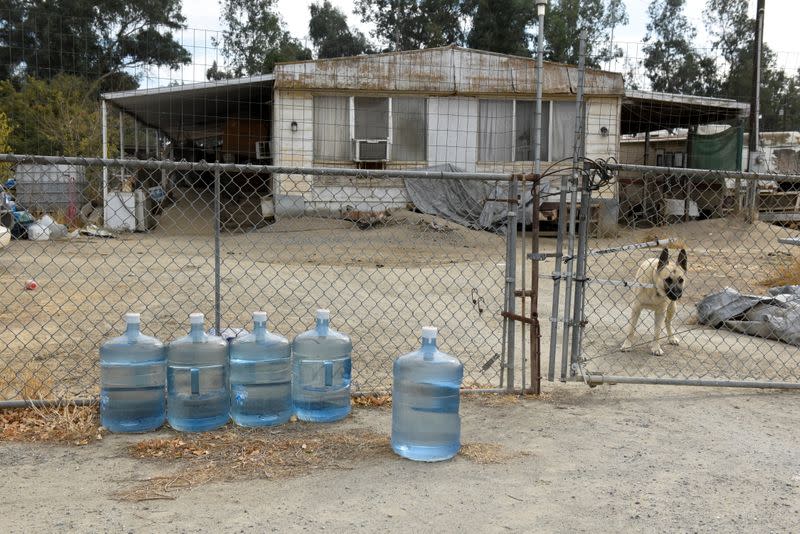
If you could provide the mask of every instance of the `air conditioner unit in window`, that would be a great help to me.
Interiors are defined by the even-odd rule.
[[[360,162],[388,161],[389,157],[389,143],[387,139],[352,139],[352,151],[353,161]]]
[[[256,160],[264,160],[269,158],[270,152],[270,141],[256,141],[255,146]]]

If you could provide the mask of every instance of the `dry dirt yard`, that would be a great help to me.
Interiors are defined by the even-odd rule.
[[[576,384],[549,386],[540,400],[487,396],[465,398],[462,407],[464,453],[451,461],[435,464],[414,463],[394,456],[387,448],[391,407],[357,408],[346,421],[323,427],[332,436],[328,459],[309,468],[304,457],[323,453],[316,429],[297,423],[281,427],[288,437],[281,450],[295,458],[276,471],[264,463],[248,472],[246,458],[266,452],[249,449],[254,433],[242,433],[242,445],[228,479],[205,482],[195,476],[196,487],[185,487],[186,466],[208,465],[202,447],[213,449],[215,441],[238,431],[214,432],[199,440],[167,430],[140,436],[109,435],[83,446],[0,441],[4,495],[0,509],[4,532],[267,532],[346,531],[367,532],[796,532],[800,523],[800,457],[798,421],[800,395],[792,392],[627,386],[589,388]],[[184,443],[162,457],[146,457],[151,449],[135,444]],[[155,492],[135,492],[151,479],[159,481]]]

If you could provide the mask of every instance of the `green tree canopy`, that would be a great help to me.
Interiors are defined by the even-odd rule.
[[[358,55],[372,52],[372,49],[365,36],[359,31],[354,31],[349,28],[345,14],[340,10],[332,6],[329,0],[325,0],[323,4],[310,4],[309,36],[317,52],[317,58],[332,58]]]
[[[477,0],[472,17],[472,26],[468,36],[467,43],[470,48],[523,56],[531,56],[530,45],[532,38],[527,29],[533,21],[535,16],[535,7],[531,1],[525,0]]]
[[[613,31],[617,26],[628,24],[628,16],[623,0],[550,0],[545,20],[544,35],[546,43],[545,56],[548,60],[572,64],[577,64],[579,60],[579,35],[582,30],[587,30],[586,54],[588,66],[599,67],[601,63],[620,56],[622,52],[613,48],[611,43]]]
[[[717,66],[713,57],[703,55],[696,51],[692,44],[696,37],[697,33],[684,14],[685,0],[653,0],[648,8],[649,21],[643,49],[645,56],[643,64],[652,85],[652,90],[674,93],[680,93],[704,96],[718,94]]]
[[[466,5],[475,0],[355,0],[354,13],[360,15],[363,22],[374,24],[375,28],[371,34],[379,43],[383,50],[410,50],[422,48],[444,46],[450,44],[463,44],[465,37],[464,30]]]
[[[253,75],[270,73],[276,63],[297,60],[307,60],[312,58],[311,51],[288,32],[282,19],[275,9],[276,0],[220,0],[222,19],[225,25],[221,41],[214,41],[215,45],[222,45],[222,52],[233,76]],[[215,72],[207,71],[207,77],[226,77],[216,66]]]
[[[3,3],[0,7],[0,78],[22,80],[28,75],[47,80],[64,73],[95,79],[99,89],[108,90],[136,87],[137,83],[131,71],[140,67],[167,66],[174,68],[190,62],[192,56],[174,38],[173,31],[185,27],[185,19],[181,12],[181,0],[96,0],[89,2],[82,0],[17,0]]]

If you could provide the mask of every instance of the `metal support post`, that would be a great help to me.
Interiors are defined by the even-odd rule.
[[[750,129],[747,171],[753,172],[759,149],[759,125],[760,103],[760,83],[764,18],[765,0],[758,0],[756,15],[756,25],[754,35],[755,46],[753,67],[752,90],[752,98],[750,114]],[[754,222],[757,218],[756,205],[758,181],[752,180],[747,183],[745,206],[745,220],[750,223]]]
[[[558,323],[558,312],[560,304],[560,285],[563,275],[561,271],[567,267],[563,263],[563,244],[566,227],[566,202],[568,189],[572,189],[572,207],[570,211],[569,244],[569,255],[571,256],[574,246],[574,232],[575,194],[583,141],[583,97],[585,62],[585,49],[586,31],[582,30],[580,35],[578,84],[576,98],[575,123],[575,133],[573,150],[572,173],[572,179],[565,173],[561,177],[556,250],[554,259],[553,290],[550,337],[548,380],[553,382],[555,375],[555,362],[557,349]],[[565,285],[565,316],[569,315],[571,292],[571,278],[567,278]],[[565,378],[567,352],[563,350],[562,372],[560,377]],[[563,347],[567,344],[569,328],[568,321],[565,321]],[[566,270],[571,276],[572,268],[572,260],[570,256],[568,260],[570,267]]]
[[[575,293],[573,316],[572,343],[572,353],[570,375],[574,377],[575,365],[580,363],[582,346],[581,348],[584,326],[584,301],[586,282],[586,262],[588,247],[588,228],[590,220],[591,192],[589,170],[583,174],[582,186],[577,258],[576,264]]]
[[[539,238],[539,175],[535,175],[532,189],[532,205],[533,221],[531,235],[532,248],[531,253],[532,260],[531,265],[531,287],[530,330],[530,344],[531,364],[530,368],[531,388],[533,394],[537,395],[541,394],[541,333],[538,312],[539,268],[540,257],[539,252],[540,245]]]
[[[216,335],[220,335],[221,331],[221,244],[220,233],[221,201],[220,197],[221,193],[221,173],[219,167],[216,167],[214,173],[215,178],[214,183],[214,207],[215,257],[214,255],[215,263],[214,277],[215,285],[215,298],[214,302],[215,310],[215,316],[214,320]]]
[[[506,312],[514,315],[516,307],[515,293],[516,283],[516,242],[518,211],[521,206],[517,201],[513,211],[508,211],[508,230],[506,264]],[[509,392],[514,390],[515,384],[515,321],[504,315],[504,323],[506,327],[506,388]],[[508,193],[509,199],[518,199],[519,193],[517,179],[514,175],[509,185]]]

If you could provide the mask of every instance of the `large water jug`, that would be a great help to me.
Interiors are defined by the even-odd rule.
[[[349,337],[330,328],[330,315],[328,310],[322,309],[316,311],[316,325],[314,329],[303,333],[294,338],[292,346],[293,370],[292,386],[294,410],[299,420],[317,422],[332,422],[346,417],[350,412],[351,361],[352,343]]]
[[[276,425],[288,421],[292,414],[291,377],[291,345],[285,337],[267,332],[267,312],[259,311],[253,313],[253,333],[234,339],[230,346],[230,415],[234,422],[242,426],[255,427]]]
[[[437,332],[436,327],[423,327],[421,349],[399,357],[393,364],[392,429],[391,443],[393,450],[400,456],[413,460],[434,462],[452,458],[460,448],[460,420],[459,411],[461,382],[463,377],[463,365],[456,358],[438,350],[436,342]]]
[[[140,314],[128,312],[125,316],[126,330],[124,335],[105,342],[100,348],[101,384],[100,409],[102,425],[112,432],[144,432],[156,429],[165,422],[165,396],[166,358],[164,346],[158,339],[140,334]]]
[[[167,418],[169,423],[174,429],[182,431],[207,431],[223,426],[229,418],[228,367],[228,343],[220,337],[208,335],[204,331],[204,314],[193,312],[190,316],[190,335],[178,339],[170,343],[167,348],[167,381],[168,403]]]

